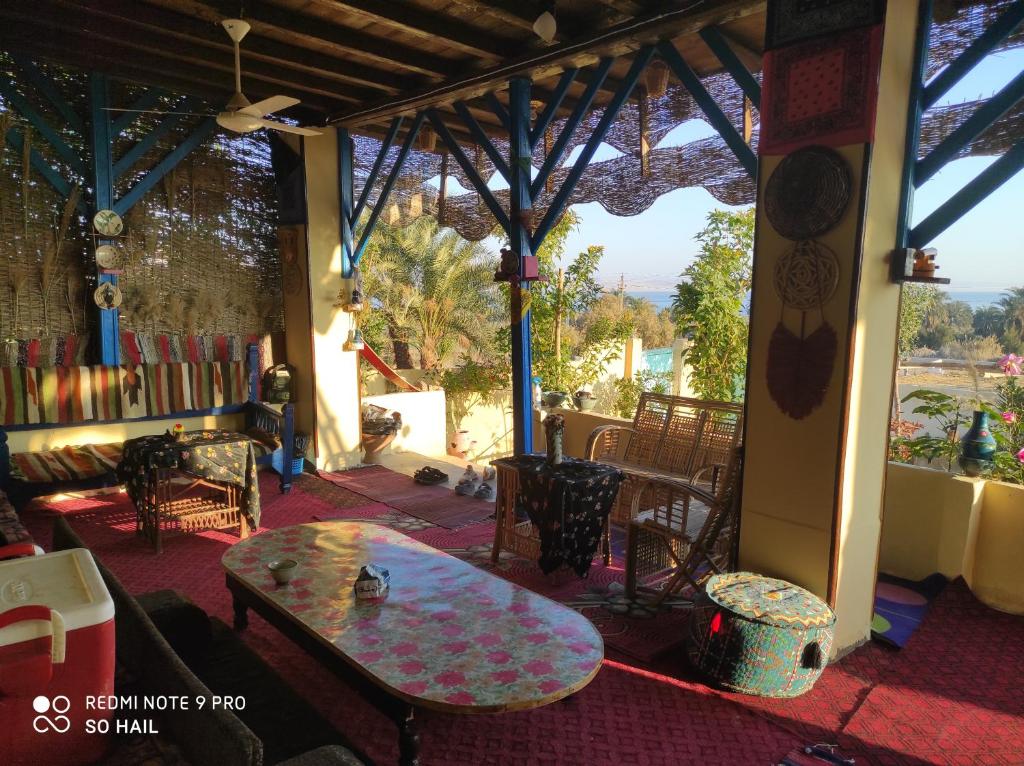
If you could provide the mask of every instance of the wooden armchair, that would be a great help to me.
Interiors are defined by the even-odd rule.
[[[585,458],[620,468],[626,474],[610,518],[616,523],[626,524],[635,516],[633,498],[638,488],[651,479],[671,479],[700,487],[713,495],[717,491],[721,476],[741,440],[743,413],[743,405],[727,402],[709,401],[645,392],[641,397],[631,426],[608,425],[595,428],[588,440]]]
[[[668,578],[657,597],[656,604],[688,585],[698,588],[713,574],[732,569],[734,562],[737,537],[742,466],[742,449],[737,447],[721,472],[713,492],[694,484],[666,478],[649,479],[639,486],[632,495],[631,506],[632,520],[627,529],[626,562],[626,592],[635,599],[640,579],[652,583]]]

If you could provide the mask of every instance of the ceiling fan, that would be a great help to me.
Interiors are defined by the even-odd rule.
[[[157,110],[110,109],[107,111],[133,111],[157,114],[195,114],[201,116],[214,116],[218,125],[227,130],[238,133],[249,133],[262,128],[266,128],[283,132],[309,136],[320,135],[321,131],[305,127],[295,126],[264,118],[283,109],[299,104],[300,100],[289,96],[275,95],[252,104],[242,92],[241,84],[240,43],[252,27],[242,19],[225,19],[221,23],[234,44],[234,61],[235,91],[223,110],[215,115],[186,112],[176,112]]]

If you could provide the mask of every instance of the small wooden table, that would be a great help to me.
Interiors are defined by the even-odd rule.
[[[414,717],[417,707],[465,715],[532,709],[569,696],[586,686],[600,669],[604,654],[603,641],[591,622],[577,612],[386,527],[361,522],[321,522],[269,531],[231,547],[222,559],[233,600],[236,630],[245,629],[249,607],[342,677],[398,725],[401,766],[418,765],[418,739]],[[362,565],[373,562],[390,569],[390,594],[380,602],[357,601],[352,585]],[[296,577],[286,586],[275,585],[266,564],[282,557],[299,561]]]

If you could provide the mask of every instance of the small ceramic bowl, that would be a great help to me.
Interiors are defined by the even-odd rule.
[[[281,585],[287,584],[293,577],[297,568],[297,561],[290,559],[282,559],[270,562],[267,566],[275,582]]]

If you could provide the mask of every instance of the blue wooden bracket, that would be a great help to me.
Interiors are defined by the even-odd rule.
[[[259,400],[259,386],[261,371],[259,368],[258,356],[259,346],[254,343],[247,346],[248,391],[247,401],[256,402]]]
[[[932,0],[921,0],[919,7],[910,88],[900,195],[897,224],[896,249],[902,250],[908,247],[909,231],[909,224],[913,203],[914,187],[914,174],[919,149],[922,111],[922,96],[927,65],[933,5]]]
[[[354,170],[353,141],[347,128],[336,129],[339,185],[339,206],[340,234],[342,249],[342,277],[347,279],[352,277],[356,263],[354,247]]]
[[[71,192],[71,186],[56,169],[49,165],[45,158],[35,149],[30,150],[30,163],[61,196],[67,199]],[[18,128],[10,128],[5,135],[5,140],[17,151],[22,151],[24,138]],[[79,211],[85,214],[86,210],[85,203],[80,198],[78,206]]]
[[[532,150],[536,146],[553,120],[569,89],[574,82],[579,72],[578,68],[572,68],[565,71],[556,86],[544,109],[538,116],[529,135],[529,142]]]
[[[185,140],[170,152],[133,187],[114,203],[112,209],[120,215],[123,215],[183,160],[189,154],[201,145],[213,132],[216,127],[216,122],[214,118],[208,118],[203,120]]]
[[[989,99],[936,146],[932,150],[927,156],[917,162],[914,178],[914,185],[919,188],[949,162],[956,158],[957,154],[979,135],[993,124],[1024,97],[1024,70],[1003,88]]]
[[[1019,1],[1014,3],[953,61],[934,77],[924,89],[922,100],[922,111],[926,110],[934,105],[957,83],[1017,28],[1024,20],[1024,2]]]
[[[911,230],[909,238],[909,246],[917,248],[926,247],[940,234],[947,229],[1014,175],[1024,166],[1024,140],[1021,140],[1002,156],[993,163]]]
[[[487,92],[485,99],[493,112],[502,124],[506,131],[510,131],[511,121],[509,113],[505,107],[498,99],[494,92]]]
[[[659,53],[699,105],[712,126],[726,143],[751,178],[756,178],[757,162],[755,155],[750,147],[724,114],[704,87],[697,76],[670,41],[663,41],[657,45]]]
[[[369,174],[362,189],[359,199],[354,208],[351,223],[352,229],[356,227],[381,170],[387,154],[393,145],[404,119],[400,116],[393,119]]]
[[[115,181],[127,172],[143,156],[149,151],[167,134],[188,116],[183,114],[171,114],[162,119],[144,138],[137,142],[120,158],[113,164],[113,173]],[[184,98],[175,104],[173,108],[176,111],[190,111],[197,107],[197,102],[190,98]]]
[[[397,180],[399,174],[412,149],[413,145],[425,118],[425,114],[421,111],[416,116],[403,142],[401,149],[380,193],[354,252],[352,260],[354,267],[358,265],[388,198]]]
[[[702,39],[730,74],[736,83],[743,91],[754,107],[760,109],[761,97],[761,89],[760,85],[748,69],[740,60],[726,39],[716,27],[706,27],[699,32]]]
[[[140,116],[139,112],[150,110],[159,105],[161,99],[169,94],[158,88],[150,88],[137,99],[126,111],[116,118],[112,119],[111,126],[111,138],[116,138],[133,124]]]
[[[462,119],[473,138],[487,155],[497,170],[507,182],[510,182],[511,172],[508,164],[495,147],[493,143],[483,130],[464,102],[459,101],[454,103],[454,108]]]
[[[573,111],[563,126],[550,151],[542,164],[531,185],[530,191],[532,199],[537,199],[544,188],[548,179],[560,161],[562,156],[578,127],[588,112],[593,101],[604,82],[615,59],[611,58],[605,58],[600,61],[581,98],[577,103]]]
[[[439,136],[448,147],[450,154],[460,166],[475,190],[480,196],[504,231],[508,232],[510,227],[509,218],[473,165],[435,110],[428,110],[427,115]]]
[[[654,48],[648,45],[637,52],[630,68],[619,88],[605,108],[601,118],[594,132],[588,139],[575,163],[557,192],[543,219],[532,236],[532,247],[535,252],[541,243],[563,214],[570,196],[617,116],[654,54]]]
[[[109,90],[107,76],[93,72],[90,76],[90,145],[92,156],[92,185],[93,191],[92,212],[114,208],[114,182],[112,166],[112,141],[110,113],[107,109],[109,102]],[[98,309],[98,320],[101,364],[113,366],[120,364],[119,313],[117,309]],[[117,275],[97,273],[98,284],[109,283],[117,285]],[[94,242],[98,244],[110,241],[101,239]]]
[[[77,173],[85,176],[86,168],[79,156],[46,121],[31,104],[16,91],[11,81],[5,80],[0,80],[0,93],[11,107],[21,114],[53,149],[62,160]]]
[[[71,106],[62,95],[52,79],[45,74],[31,61],[18,54],[11,53],[11,58],[22,72],[26,79],[30,83],[45,97],[72,129],[84,135],[85,125],[83,119]]]

